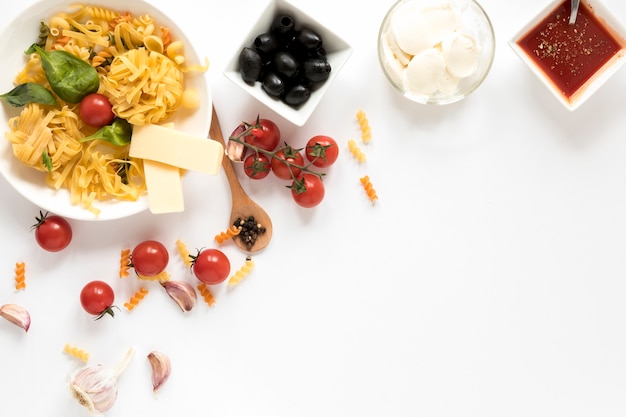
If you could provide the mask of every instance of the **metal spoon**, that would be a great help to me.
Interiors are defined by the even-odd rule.
[[[571,11],[569,21],[569,25],[571,25],[575,24],[578,12],[579,6],[579,0],[571,0]]]
[[[259,235],[255,242],[251,247],[247,247],[246,243],[235,235],[234,241],[237,246],[243,250],[250,253],[257,252],[265,248],[269,243],[272,237],[272,223],[270,218],[266,211],[250,198],[246,193],[240,183],[231,161],[227,156],[223,156],[222,167],[228,181],[231,191],[232,199],[232,203],[230,219],[230,225],[239,218],[246,219],[251,216],[260,224],[265,228],[265,233]],[[213,105],[211,123],[209,133],[209,137],[220,142],[226,147],[217,115]]]

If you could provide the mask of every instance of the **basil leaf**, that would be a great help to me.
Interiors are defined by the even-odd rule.
[[[38,53],[41,59],[42,67],[52,90],[63,100],[71,104],[79,103],[86,95],[97,91],[99,86],[99,76],[96,69],[87,62],[76,56],[64,50],[46,51],[36,44],[34,44],[24,52],[27,54]]]
[[[93,135],[87,136],[80,140],[80,142],[84,142],[97,139],[105,141],[118,146],[123,146],[130,143],[132,134],[132,125],[124,119],[116,118],[111,125],[108,125],[101,128],[95,133]]]
[[[53,94],[46,88],[39,84],[31,82],[27,82],[17,86],[7,93],[0,95],[0,99],[15,107],[21,107],[30,103],[37,103],[54,106],[57,102]]]
[[[51,172],[53,168],[52,160],[47,151],[45,148],[42,154],[42,162],[44,166],[47,170],[49,172]]]

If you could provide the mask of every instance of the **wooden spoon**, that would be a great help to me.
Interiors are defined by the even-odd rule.
[[[265,248],[269,243],[272,237],[272,222],[265,210],[250,198],[242,187],[237,176],[231,161],[226,154],[222,161],[222,166],[225,173],[231,190],[232,202],[230,220],[230,226],[239,218],[246,219],[251,216],[262,226],[265,227],[265,233],[259,235],[252,247],[248,248],[245,242],[237,237],[233,238],[238,247],[247,252],[257,252]],[[211,123],[209,131],[209,137],[220,142],[226,149],[226,146],[215,108],[213,105]]]

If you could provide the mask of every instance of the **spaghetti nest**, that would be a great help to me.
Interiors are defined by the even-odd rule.
[[[182,42],[173,39],[168,28],[157,24],[151,15],[134,16],[128,12],[122,13],[105,8],[77,4],[67,11],[58,12],[42,25],[38,44],[47,51],[62,50],[73,54],[96,68],[99,78],[98,92],[108,97],[116,117],[125,119],[132,125],[161,123],[180,107],[192,108],[185,97],[183,75],[189,71],[206,71],[209,65],[183,66],[185,61]],[[80,142],[85,137],[94,134],[97,129],[85,124],[80,117],[78,105],[63,102],[57,97],[57,107],[33,103],[24,106],[20,114],[9,119],[9,131],[5,134],[18,160],[33,168],[46,173],[45,184],[56,189],[68,189],[73,204],[80,205],[97,215],[101,211],[93,205],[95,201],[116,200],[135,201],[146,191],[142,161],[128,156],[129,146],[115,146],[99,140]],[[38,54],[28,55],[25,65],[15,78],[15,85],[30,82],[38,83],[50,89]]]

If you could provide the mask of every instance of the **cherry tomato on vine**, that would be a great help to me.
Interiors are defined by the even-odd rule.
[[[35,230],[35,238],[40,247],[47,251],[56,252],[63,250],[69,245],[72,239],[72,228],[68,221],[62,217],[55,215],[43,214],[40,210],[39,217],[36,217],[37,223],[31,227]]]
[[[257,121],[252,126],[250,134],[246,135],[244,139],[246,143],[264,150],[271,151],[277,148],[280,142],[280,131],[277,125],[273,121],[266,119],[261,119],[257,118]]]
[[[155,276],[164,271],[169,261],[169,253],[163,244],[154,240],[147,240],[138,244],[133,250],[131,254],[131,258],[132,266],[138,274],[146,276]]]
[[[301,172],[301,167],[304,166],[304,158],[302,154],[299,150],[295,149],[288,145],[287,145],[274,153],[274,156],[271,161],[271,167],[276,177],[286,180],[290,180],[299,176]]]
[[[264,178],[268,175],[271,170],[271,164],[269,159],[266,155],[258,153],[260,154],[252,154],[246,157],[244,161],[244,172],[249,178],[258,180]]]
[[[221,251],[217,249],[204,249],[199,251],[197,255],[193,256],[192,266],[192,270],[197,279],[209,285],[214,285],[222,283],[229,275],[231,266],[228,257]]]
[[[316,206],[321,203],[325,195],[325,187],[320,177],[314,174],[309,173],[305,173],[293,181],[291,186],[290,186],[293,199],[299,205],[306,208],[311,208]]]
[[[336,141],[331,137],[323,135],[318,135],[309,139],[305,148],[305,155],[308,161],[313,163],[314,166],[322,168],[328,167],[334,164],[338,157],[339,149]]]
[[[98,93],[90,93],[81,100],[79,107],[79,112],[82,120],[88,125],[96,127],[101,127],[112,123],[115,117],[115,115],[112,110],[112,106],[107,97]]]
[[[101,318],[106,314],[114,316],[113,308],[114,298],[114,292],[110,285],[103,281],[95,280],[86,284],[81,291],[80,296],[80,301],[83,308],[86,312],[95,316],[96,316],[96,320]]]

